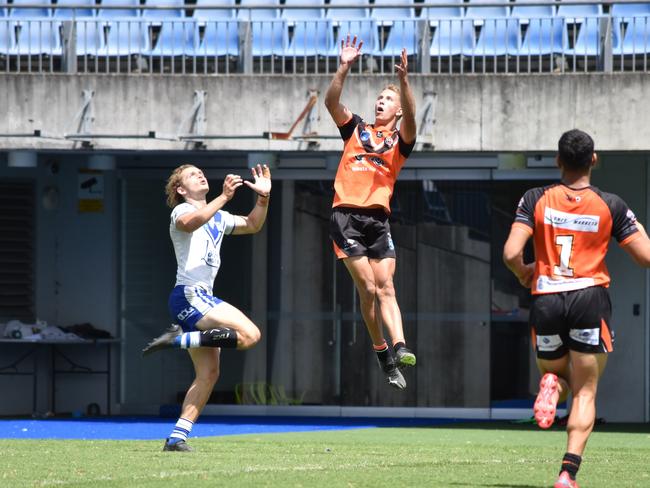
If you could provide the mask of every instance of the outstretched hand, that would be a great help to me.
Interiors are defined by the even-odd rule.
[[[270,194],[272,185],[271,182],[271,172],[269,168],[266,164],[262,165],[259,164],[251,169],[254,182],[252,182],[245,180],[242,182],[245,184],[259,195],[267,198]]]
[[[341,40],[341,46],[340,61],[341,65],[351,65],[361,54],[361,50],[363,43],[360,39],[357,46],[357,38],[355,35],[353,38],[352,43],[350,43],[350,36],[348,35],[346,40]]]
[[[403,48],[401,54],[401,59],[399,65],[395,65],[395,69],[398,76],[400,80],[405,80],[407,76],[408,72],[407,68],[408,66],[407,56],[407,52],[405,48]]]
[[[239,175],[229,174],[224,178],[223,189],[223,194],[229,201],[234,196],[236,189],[240,187],[243,183],[242,179]]]

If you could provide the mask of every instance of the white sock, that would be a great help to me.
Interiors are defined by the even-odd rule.
[[[172,432],[169,437],[172,439],[177,439],[181,440],[186,441],[191,431],[193,426],[193,422],[189,420],[185,419],[181,417],[178,420]]]

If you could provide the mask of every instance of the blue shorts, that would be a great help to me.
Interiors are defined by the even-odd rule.
[[[179,324],[184,332],[197,331],[196,323],[208,313],[214,307],[224,301],[212,295],[203,288],[196,286],[190,286],[178,285],[172,291],[169,296],[168,307],[173,321]]]

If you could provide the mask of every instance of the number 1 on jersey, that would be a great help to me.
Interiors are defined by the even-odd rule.
[[[558,235],[555,239],[555,244],[561,247],[560,252],[560,265],[554,265],[553,274],[561,276],[570,277],[574,277],[574,272],[573,268],[569,267],[574,237],[573,235]]]

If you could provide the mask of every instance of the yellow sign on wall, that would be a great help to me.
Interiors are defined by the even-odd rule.
[[[101,171],[84,170],[80,170],[78,174],[78,212],[101,213],[104,209],[104,177]]]

